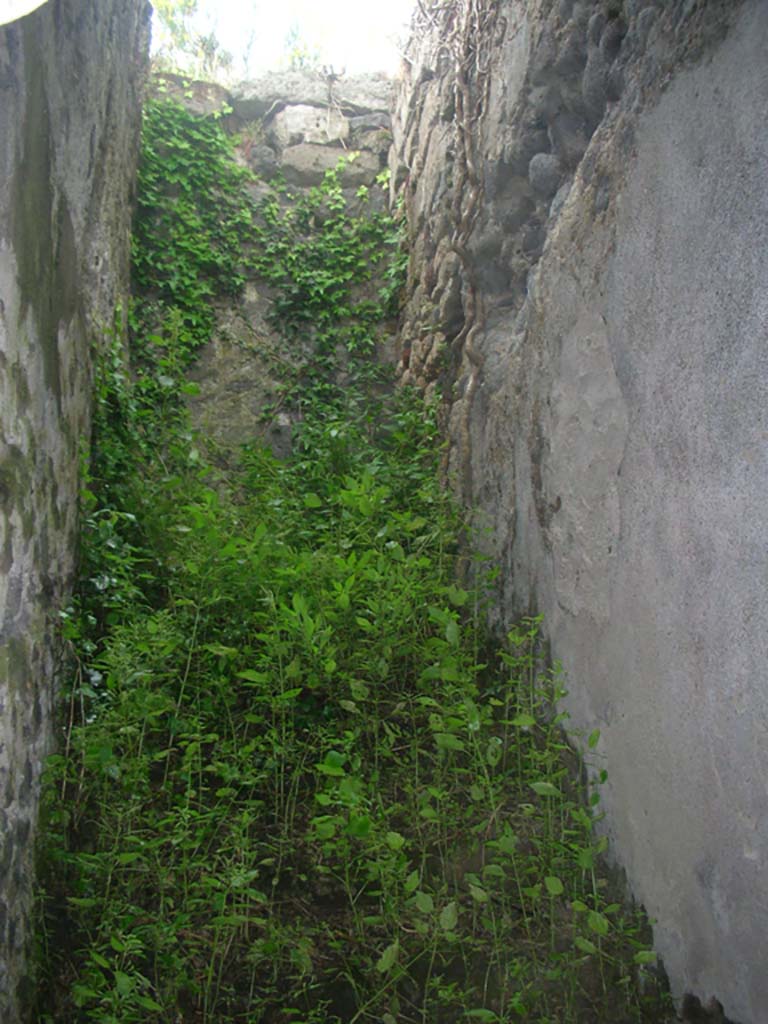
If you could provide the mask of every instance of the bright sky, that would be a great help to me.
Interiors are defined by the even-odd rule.
[[[203,33],[214,31],[222,46],[234,55],[232,78],[236,79],[259,74],[285,63],[288,37],[292,30],[297,30],[299,39],[312,53],[318,50],[320,62],[350,73],[381,70],[393,72],[397,69],[399,46],[404,42],[415,0],[199,0],[198,30]],[[0,0],[0,24],[22,16],[41,4],[43,0]]]
[[[232,76],[235,80],[275,68],[285,62],[289,33],[296,27],[301,42],[312,52],[318,50],[321,63],[332,65],[336,71],[345,68],[350,73],[381,70],[395,72],[398,62],[398,43],[404,42],[415,0],[199,0],[198,28],[201,32],[214,31],[222,46],[234,55]],[[247,75],[244,62],[249,41],[252,37]]]
[[[41,6],[44,0],[0,0],[0,24],[15,20],[29,13],[38,6]]]

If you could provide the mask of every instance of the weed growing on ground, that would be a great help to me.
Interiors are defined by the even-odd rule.
[[[662,1015],[642,916],[614,899],[600,870],[599,787],[584,792],[585,767],[563,740],[560,678],[540,668],[537,619],[526,620],[496,647],[483,632],[484,597],[456,583],[460,515],[438,483],[436,412],[407,390],[395,395],[383,417],[366,390],[376,323],[389,311],[396,291],[385,284],[380,304],[355,305],[353,284],[385,269],[398,229],[384,218],[350,217],[336,177],[294,207],[279,193],[257,212],[231,207],[230,222],[243,226],[242,249],[226,248],[225,266],[248,262],[275,290],[275,312],[287,340],[306,335],[313,343],[302,376],[304,419],[291,461],[279,462],[266,450],[251,447],[221,470],[210,464],[190,436],[179,399],[184,367],[210,320],[208,284],[174,292],[174,265],[154,277],[162,237],[181,238],[152,176],[144,175],[135,261],[137,280],[159,298],[161,327],[145,323],[128,374],[115,344],[100,363],[90,475],[84,495],[82,579],[79,594],[63,625],[73,651],[74,677],[65,703],[61,750],[50,759],[44,792],[40,908],[40,1022],[267,1024],[655,1021]],[[181,146],[173,159],[179,192],[197,209],[220,195],[196,156],[186,178]],[[178,134],[184,121],[176,111],[157,123]],[[156,154],[173,150],[162,134],[147,137]],[[201,255],[181,246],[179,271]]]

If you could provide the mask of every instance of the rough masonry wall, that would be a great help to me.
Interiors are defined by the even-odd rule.
[[[74,562],[80,452],[88,433],[91,347],[112,323],[115,309],[127,294],[131,197],[139,127],[139,88],[145,72],[149,10],[145,0],[52,0],[27,17],[0,28],[0,502],[0,926],[0,1020],[12,1024],[23,1017],[26,957],[33,890],[33,850],[41,766],[52,739],[52,696],[57,665],[56,614],[66,597]]]
[[[338,177],[349,211],[356,213],[386,210],[386,190],[374,184],[386,165],[391,144],[390,113],[393,85],[391,79],[380,73],[336,77],[311,69],[271,73],[260,79],[244,82],[230,90],[218,85],[167,74],[158,74],[153,88],[200,116],[225,114],[223,126],[236,137],[235,159],[252,171],[256,179],[245,187],[256,208],[273,191],[271,182],[280,177],[287,188],[280,201],[289,206],[306,191],[321,185],[328,170],[336,170],[346,156]],[[268,444],[277,457],[285,457],[291,449],[292,428],[302,411],[280,396],[288,368],[295,373],[313,350],[312,332],[288,346],[270,318],[274,296],[263,280],[248,278],[242,299],[218,301],[216,323],[211,341],[201,349],[188,376],[200,389],[188,402],[193,424],[206,437],[226,448],[256,441]],[[382,326],[379,349],[381,360],[391,361],[393,323]],[[372,301],[382,282],[370,283]],[[361,187],[368,194],[364,200],[357,194]]]
[[[498,4],[466,3],[427,7],[411,49],[395,117],[395,180],[406,198],[414,251],[401,353],[401,376],[445,394],[452,481],[476,512],[480,539],[501,567],[499,626],[528,610],[543,611],[553,654],[565,670],[573,731],[601,729],[600,752],[610,775],[604,802],[613,852],[656,925],[655,937],[676,994],[716,995],[741,1024],[763,1024],[768,1004],[765,952],[768,933],[768,600],[768,457],[768,9],[762,0],[694,2],[505,0]]]

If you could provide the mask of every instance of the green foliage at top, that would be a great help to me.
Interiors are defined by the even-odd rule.
[[[173,349],[188,358],[209,339],[215,320],[215,299],[240,296],[246,278],[256,276],[275,289],[273,322],[288,342],[302,344],[308,364],[301,380],[304,395],[322,380],[327,387],[335,375],[336,345],[346,350],[362,373],[373,351],[376,323],[397,312],[397,300],[404,278],[401,224],[386,213],[369,211],[369,189],[358,189],[356,213],[351,212],[344,197],[338,172],[329,170],[322,185],[297,198],[284,186],[276,186],[256,206],[243,190],[252,173],[232,162],[232,142],[216,117],[197,118],[176,102],[161,97],[149,100],[144,114],[143,144],[133,242],[134,286],[143,298],[134,315],[138,338],[160,331],[169,316],[173,319]],[[366,288],[375,279],[381,281],[375,289]],[[355,156],[341,157],[341,164]]]
[[[351,287],[369,282],[389,265],[401,239],[400,230],[388,213],[369,213],[364,207],[369,198],[367,186],[356,192],[364,210],[362,215],[351,215],[336,171],[328,171],[322,186],[311,188],[286,207],[281,204],[282,194],[276,190],[259,206],[258,246],[251,263],[257,273],[279,289],[275,310],[276,320],[285,332],[294,334],[311,323],[322,337],[332,322],[356,317],[372,324],[397,310],[392,306],[394,288],[390,281],[378,287],[376,299],[355,300]],[[368,337],[365,346],[370,353],[373,343]]]
[[[459,584],[461,516],[439,484],[436,411],[403,391],[383,411],[365,389],[375,321],[386,313],[399,272],[392,222],[349,212],[334,175],[307,199],[292,203],[280,190],[245,224],[247,240],[239,254],[228,242],[216,258],[179,243],[196,215],[216,235],[203,195],[179,185],[181,229],[165,190],[144,175],[136,276],[163,307],[160,329],[134,338],[134,371],[127,372],[116,337],[98,371],[94,443],[85,500],[80,600],[64,617],[75,669],[63,712],[61,749],[50,761],[42,795],[39,1024],[423,1024],[434,1021],[539,1022],[662,1020],[641,916],[615,899],[600,869],[599,795],[583,793],[584,764],[568,751],[553,704],[564,692],[556,675],[539,670],[538,620],[528,620],[494,651],[482,630],[484,595]],[[219,259],[250,267],[274,289],[275,314],[286,339],[309,350],[301,383],[308,395],[293,457],[284,463],[255,447],[217,468],[190,433],[179,400],[191,345],[200,339],[191,294],[208,306],[218,278],[204,278]],[[156,279],[149,270],[163,247],[149,226],[174,239]],[[186,269],[175,293],[173,259]]]
[[[340,350],[345,354],[347,368],[359,378],[373,374],[377,324],[397,312],[397,303],[403,282],[402,225],[388,213],[369,212],[369,190],[364,187],[357,191],[357,203],[362,212],[351,213],[336,170],[327,171],[323,184],[295,198],[289,190],[274,189],[259,205],[254,226],[254,242],[249,263],[254,272],[274,289],[273,320],[288,344],[308,347],[309,351],[300,381],[303,400],[320,394],[326,404],[334,391],[342,399],[345,389],[333,388],[338,376]]]
[[[190,20],[196,14],[198,7],[198,0],[155,0],[153,7],[154,14],[160,21],[162,28],[169,38],[173,46],[180,51],[187,49],[193,42],[193,33],[190,27]]]
[[[290,70],[315,71],[321,71],[322,58],[320,48],[310,44],[304,35],[298,23],[294,22],[290,26],[284,41],[284,59]]]
[[[147,101],[144,114],[142,154],[139,170],[137,207],[133,238],[133,286],[142,297],[138,331],[155,328],[169,310],[174,310],[179,320],[178,344],[192,350],[208,340],[214,321],[213,298],[239,295],[245,280],[243,248],[251,234],[251,212],[243,197],[243,186],[250,173],[231,161],[232,144],[217,118],[197,118],[175,102],[160,98]]]
[[[195,389],[182,377],[199,347],[209,340],[215,321],[217,300],[237,300],[247,275],[264,281],[274,292],[274,324],[289,346],[302,351],[298,370],[285,380],[285,400],[300,401],[305,410],[319,401],[321,422],[332,407],[339,420],[373,416],[371,401],[349,392],[348,381],[372,380],[382,375],[371,359],[378,322],[395,312],[404,270],[400,224],[387,214],[369,212],[368,189],[359,189],[354,213],[347,208],[336,171],[329,171],[323,184],[296,199],[283,185],[272,189],[257,207],[245,191],[252,174],[232,161],[232,142],[216,116],[199,118],[161,95],[146,104],[132,252],[137,301],[133,309],[130,370],[119,335],[113,334],[97,362],[92,445],[83,500],[84,544],[78,602],[80,620],[98,627],[136,597],[141,580],[155,594],[161,574],[158,551],[148,549],[144,467],[161,459],[169,430],[192,445],[180,398]],[[308,416],[296,449],[311,450],[313,418]],[[344,358],[344,378],[338,373],[338,359]]]
[[[153,66],[170,71],[177,71],[210,80],[220,73],[232,68],[233,56],[223,48],[214,31],[200,32],[196,30],[195,19],[199,12],[199,0],[153,0],[153,11],[155,18],[153,26],[153,42],[159,38],[159,47],[153,46]]]

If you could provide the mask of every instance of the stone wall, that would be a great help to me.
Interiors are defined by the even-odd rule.
[[[157,75],[156,87],[184,105],[190,112],[203,116],[225,113],[223,124],[236,138],[235,158],[256,176],[247,189],[255,205],[272,192],[271,183],[279,177],[287,187],[286,201],[323,182],[326,171],[337,168],[344,157],[350,158],[339,172],[339,181],[351,211],[386,209],[386,189],[372,186],[386,165],[391,143],[390,116],[393,82],[382,74],[330,77],[318,71],[273,72],[261,79],[243,83],[230,91],[211,83],[188,81],[177,75]],[[268,444],[279,458],[288,454],[291,446],[291,428],[300,411],[281,402],[280,387],[285,382],[287,366],[295,370],[310,353],[311,339],[296,342],[290,351],[270,320],[273,295],[264,282],[254,278],[247,281],[243,301],[218,303],[216,327],[210,342],[201,350],[189,375],[200,391],[188,400],[193,423],[206,437],[225,447],[258,441]],[[383,333],[380,349],[383,359],[391,348]],[[364,203],[356,197],[361,186],[370,190]],[[372,282],[373,299],[381,282]],[[275,412],[265,420],[267,408]]]
[[[33,847],[41,765],[52,739],[52,701],[57,664],[56,613],[66,598],[74,564],[80,451],[89,429],[90,347],[112,325],[115,308],[126,300],[131,199],[139,129],[139,86],[143,79],[148,41],[148,6],[144,0],[52,0],[30,15],[0,28],[0,496],[3,504],[0,519],[0,1019],[13,1024],[22,1017],[33,878]]]
[[[443,390],[451,449],[448,473],[463,499],[476,510],[479,540],[501,567],[498,626],[529,610],[543,611],[553,656],[565,667],[573,736],[597,728],[609,782],[604,798],[612,850],[656,924],[655,939],[678,997],[686,990],[717,997],[741,1024],[762,1024],[768,1003],[765,963],[768,879],[768,603],[764,594],[768,567],[768,288],[768,6],[761,0],[611,0],[508,0],[465,3],[426,5],[419,16],[394,115],[393,183],[406,197],[413,253],[400,355],[402,379]]]

